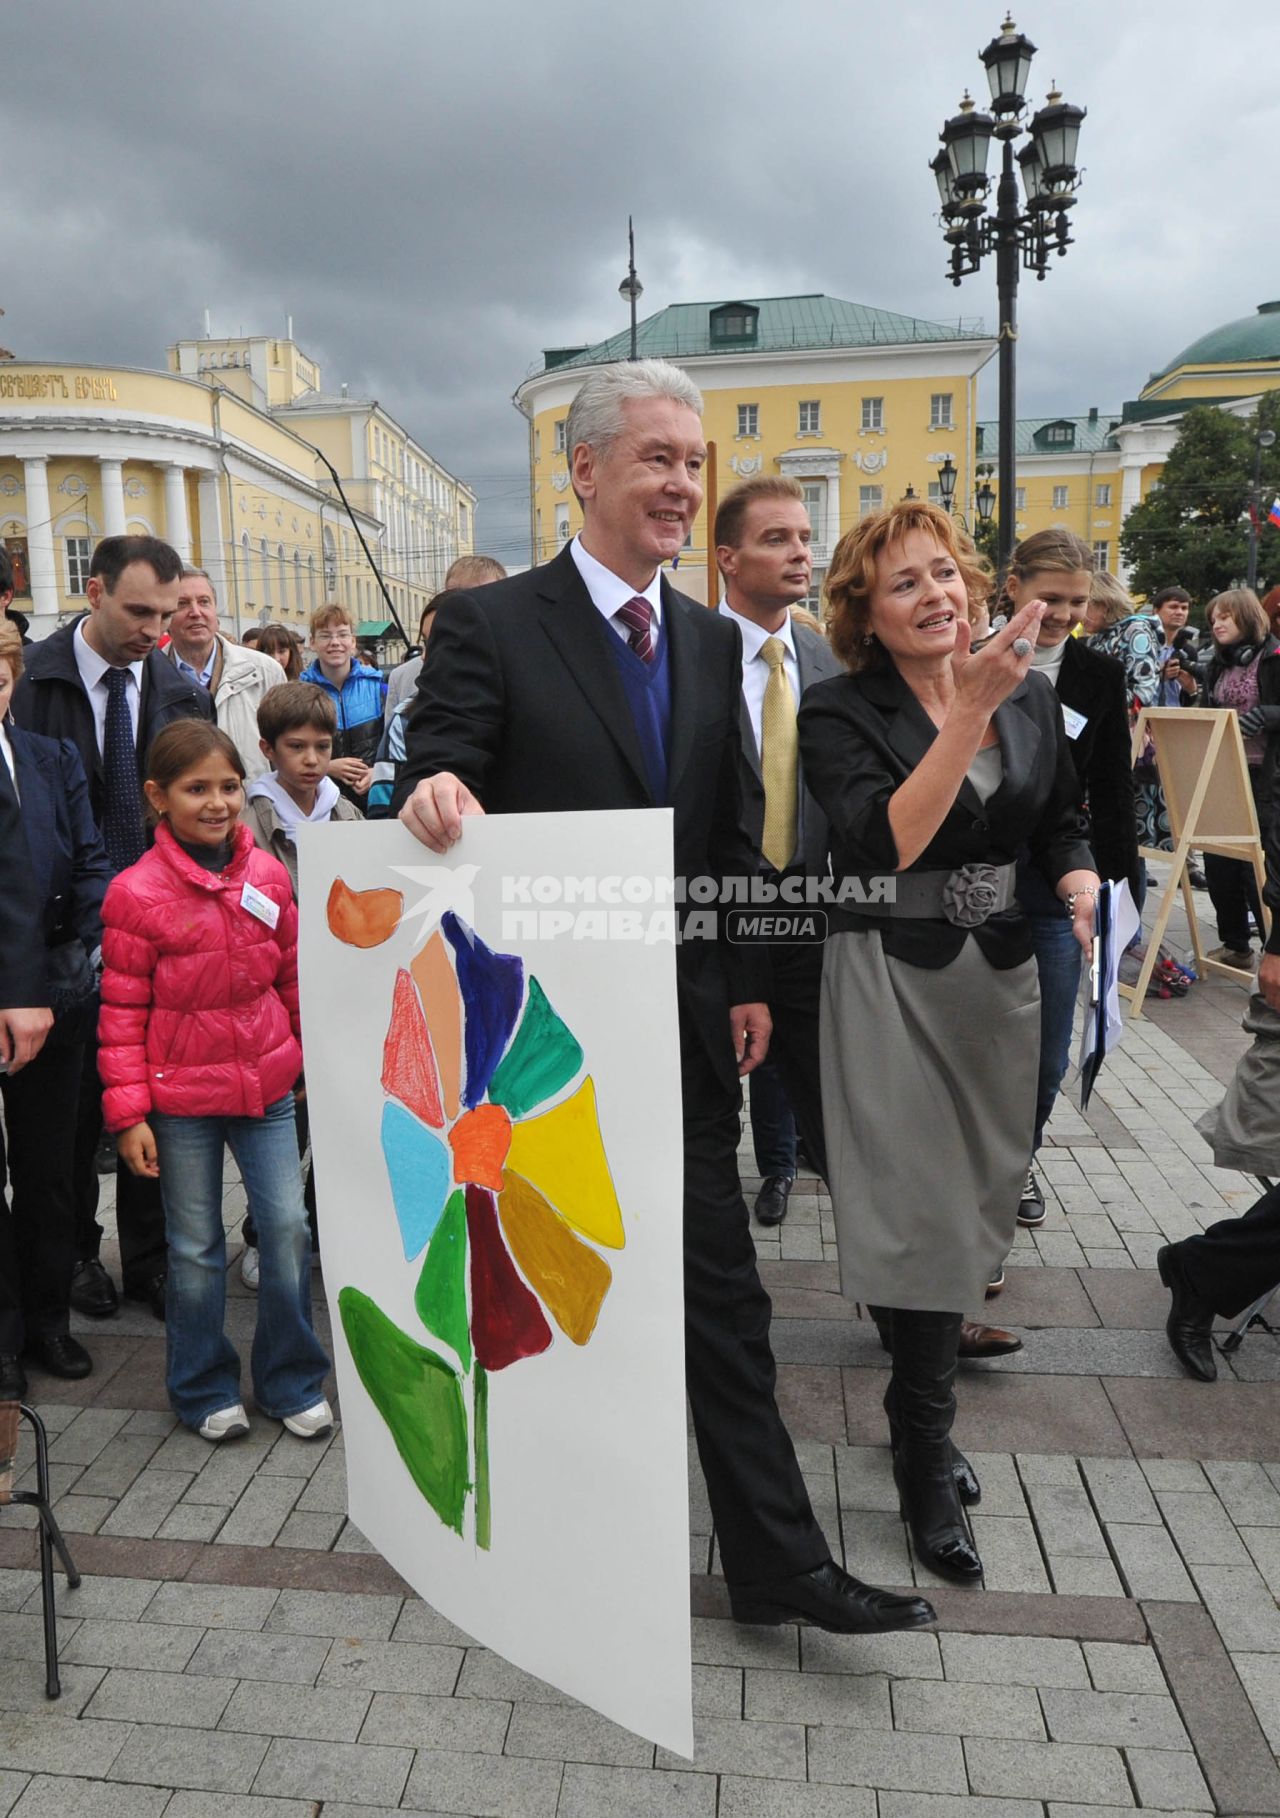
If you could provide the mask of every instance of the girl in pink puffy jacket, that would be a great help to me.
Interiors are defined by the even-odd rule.
[[[160,732],[150,750],[145,792],[158,823],[153,848],[112,882],[105,897],[99,1064],[104,1087],[104,1119],[134,1173],[159,1177],[167,1224],[166,1385],[178,1418],[212,1443],[248,1433],[249,1421],[239,1395],[239,1357],[224,1333],[226,1260],[222,1205],[224,1146],[232,1150],[260,1238],[260,1285],[250,1374],[258,1408],[302,1438],[316,1437],[333,1426],[323,1387],[330,1363],[310,1323],[310,1242],[296,1145],[292,1086],[300,1071],[297,971],[297,915],[288,874],[237,819],[243,803],[243,765],[229,736],[205,722],[184,719]]]

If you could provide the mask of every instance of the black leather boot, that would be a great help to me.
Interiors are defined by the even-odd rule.
[[[954,1384],[961,1315],[895,1309],[892,1323],[893,1375],[886,1403],[893,1399],[901,1437],[894,1458],[894,1476],[917,1558],[930,1569],[958,1583],[973,1585],[981,1581],[983,1570],[963,1514],[952,1465],[949,1434],[954,1414]]]
[[[953,1473],[961,1503],[966,1506],[976,1506],[981,1500],[981,1485],[974,1468],[965,1455],[948,1439]],[[891,1451],[895,1459],[901,1443],[901,1425],[892,1376],[883,1403],[889,1426]],[[893,1309],[868,1305],[867,1310],[876,1324],[883,1349],[891,1355],[893,1347],[892,1336]]]

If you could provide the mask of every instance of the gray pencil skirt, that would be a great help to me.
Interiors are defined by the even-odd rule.
[[[820,1042],[823,1107],[842,1291],[850,1299],[893,1307],[981,1314],[988,1278],[1011,1248],[1033,1135],[1040,1032],[1039,987],[1034,959],[1009,970],[993,969],[971,937],[948,967],[932,972],[886,956],[879,931],[837,933],[827,941],[823,969]]]

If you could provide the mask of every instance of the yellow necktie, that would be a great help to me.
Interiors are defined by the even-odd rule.
[[[794,855],[797,833],[797,784],[798,762],[797,706],[784,666],[786,647],[782,640],[773,636],[765,640],[760,652],[770,671],[763,698],[762,725],[762,773],[765,795],[765,810],[762,846],[763,855],[776,870],[786,869]]]

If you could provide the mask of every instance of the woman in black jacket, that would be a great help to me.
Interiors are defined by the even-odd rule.
[[[1036,600],[1044,605],[1031,666],[1056,689],[1077,784],[1077,801],[1085,817],[1098,871],[1102,878],[1128,881],[1136,903],[1139,899],[1139,860],[1126,679],[1121,661],[1093,650],[1074,634],[1089,605],[1094,564],[1090,547],[1069,529],[1049,528],[1025,539],[1015,547],[1005,592],[1014,612]],[[1046,1209],[1033,1165],[1068,1062],[1083,953],[1061,904],[1041,873],[1026,860],[1019,866],[1018,899],[1030,920],[1040,983],[1041,1041],[1033,1147],[1018,1212],[1018,1224],[1033,1228],[1043,1223]]]
[[[1280,751],[1280,648],[1256,594],[1246,587],[1220,593],[1209,604],[1206,615],[1212,644],[1203,671],[1203,704],[1235,710],[1238,716],[1259,824],[1265,840]],[[1207,957],[1246,970],[1252,966],[1250,914],[1262,938],[1263,920],[1252,863],[1205,853],[1204,867],[1221,945]]]
[[[7,1155],[0,1144],[0,1167],[6,1164],[11,1210],[0,1194],[0,1398],[25,1398],[27,1386],[21,1360],[24,1351],[49,1372],[63,1378],[82,1378],[92,1369],[89,1354],[69,1333],[70,1288],[75,1259],[73,1157],[83,1045],[96,1015],[96,980],[90,957],[101,944],[100,908],[112,872],[92,817],[83,767],[72,741],[51,739],[15,727],[7,712],[12,689],[22,672],[23,648],[17,628],[0,621],[0,754],[17,796],[38,909],[40,938],[55,1022],[38,1055],[18,1072],[0,1074],[7,1133]]]
[[[957,1349],[963,1315],[981,1307],[989,1276],[1012,1242],[1016,1200],[1032,1135],[1040,1008],[1030,929],[1014,898],[1016,861],[1026,849],[1066,908],[1077,940],[1089,945],[1098,883],[1078,812],[1078,787],[1054,695],[1028,674],[1041,607],[1031,604],[971,656],[969,616],[986,598],[990,580],[969,542],[940,508],[912,500],[865,518],[836,546],[827,584],[832,647],[852,672],[809,687],[799,713],[800,756],[810,789],[829,820],[836,896],[824,958],[820,1034],[823,1106],[843,1293],[888,1312],[893,1371],[886,1400],[897,1487],[921,1563],[961,1582],[976,1583],[983,1571],[960,1512],[951,1442]]]

